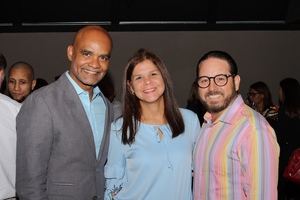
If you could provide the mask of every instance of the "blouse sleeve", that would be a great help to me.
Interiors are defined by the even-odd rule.
[[[195,114],[192,121],[194,122],[193,125],[194,125],[192,131],[192,135],[193,147],[194,147],[198,137],[200,134],[200,128],[201,130],[200,125],[200,123],[198,118],[196,114]]]
[[[126,180],[125,179],[125,168],[126,164],[125,157],[123,153],[123,145],[121,141],[120,130],[119,132],[113,124],[111,130],[110,143],[108,155],[108,159],[107,162],[105,166],[104,173],[106,179],[105,200],[111,200],[116,199],[116,196],[121,189],[123,184]]]
[[[200,133],[200,124],[198,116],[193,112],[185,109],[181,109],[182,111],[185,124],[185,126],[187,133],[189,136],[190,143],[192,146],[192,150],[191,154],[193,154],[193,152],[195,145],[197,141],[197,139]],[[194,161],[192,161],[192,170],[194,167]]]
[[[198,137],[200,133],[200,123],[197,115],[193,112],[189,110],[184,109],[180,109],[184,111],[183,114],[183,116],[187,133],[189,135],[191,142],[193,146],[194,147]]]

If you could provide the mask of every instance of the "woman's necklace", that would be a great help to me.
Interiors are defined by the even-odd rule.
[[[156,133],[159,139],[159,141],[162,141],[164,135],[163,134],[163,133],[159,127],[156,127]]]

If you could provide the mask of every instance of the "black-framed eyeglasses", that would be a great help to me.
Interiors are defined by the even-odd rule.
[[[223,86],[227,84],[228,80],[229,77],[233,77],[236,75],[232,74],[228,75],[224,74],[219,74],[213,77],[203,76],[201,76],[196,79],[196,84],[197,82],[198,87],[202,88],[206,88],[210,85],[211,79],[213,79],[215,84],[218,86]]]

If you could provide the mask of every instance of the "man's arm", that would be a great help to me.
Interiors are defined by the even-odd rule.
[[[48,199],[46,192],[47,173],[48,163],[50,156],[50,152],[52,143],[53,131],[51,113],[50,109],[41,96],[38,96],[33,94],[26,99],[17,117],[17,156],[16,179],[16,191],[21,200],[44,200]]]
[[[274,131],[266,121],[261,120],[257,120],[256,129],[250,134],[245,146],[248,150],[248,164],[247,169],[249,188],[249,199],[262,200],[277,200],[277,192],[278,172],[279,152],[279,148]]]

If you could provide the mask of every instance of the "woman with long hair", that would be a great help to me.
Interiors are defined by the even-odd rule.
[[[293,78],[286,78],[280,81],[279,95],[280,107],[278,119],[278,126],[276,131],[280,147],[279,172],[279,199],[300,199],[300,186],[293,183],[287,181],[282,177],[284,170],[288,163],[289,158],[292,153],[295,149],[300,148],[300,86],[299,81]]]
[[[111,140],[107,163],[105,169],[105,175],[107,179],[106,186],[106,199],[163,200],[167,199],[178,200],[187,200],[192,199],[191,185],[192,179],[192,156],[193,148],[197,135],[200,131],[199,121],[196,114],[185,109],[178,108],[173,92],[172,84],[167,70],[161,59],[154,54],[144,49],[139,49],[129,61],[124,72],[123,87],[123,105],[122,118],[118,119],[112,126]]]
[[[259,81],[252,84],[249,89],[248,96],[247,101],[248,99],[248,105],[258,112],[264,116],[273,128],[277,125],[278,117],[278,107],[273,104],[272,97],[271,93],[267,84],[261,81]]]

